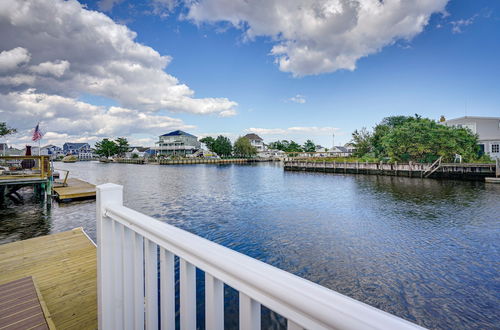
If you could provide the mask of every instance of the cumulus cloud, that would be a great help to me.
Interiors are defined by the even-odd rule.
[[[304,96],[300,94],[296,94],[296,95],[290,98],[289,97],[289,101],[291,101],[295,103],[303,104],[306,103],[306,100]]]
[[[135,41],[136,33],[124,26],[116,23],[103,13],[88,10],[75,0],[55,0],[47,1],[25,0],[3,0],[0,8],[0,93],[7,93],[28,88],[36,88],[40,93],[54,94],[75,98],[84,92],[117,100],[123,107],[152,112],[164,109],[173,112],[181,112],[199,114],[220,114],[224,116],[235,114],[237,103],[226,98],[195,98],[193,90],[165,71],[171,58]],[[102,1],[100,6],[109,6],[117,1]]]
[[[19,136],[11,139],[17,143],[29,143],[29,131],[40,121],[43,130],[47,132],[44,138],[52,143],[61,142],[65,140],[94,141],[99,138],[118,136],[129,136],[133,134],[147,134],[151,136],[157,136],[170,130],[180,129],[189,130],[195,126],[185,124],[182,120],[154,113],[147,113],[132,109],[114,106],[110,107],[97,106],[68,97],[39,93],[33,89],[25,91],[18,91],[0,95],[0,117],[21,132]]]
[[[198,24],[202,23],[228,22],[237,28],[242,30],[246,39],[251,40],[258,36],[270,37],[275,43],[270,52],[275,58],[280,70],[300,76],[333,72],[340,69],[355,70],[358,59],[377,52],[400,39],[410,40],[424,29],[433,13],[444,13],[448,0],[324,0],[253,0],[200,0],[198,1],[185,1],[188,11],[187,18]]]
[[[18,68],[19,65],[26,63],[30,61],[31,56],[25,48],[17,47],[10,50],[5,50],[0,53],[0,72],[7,72]]]

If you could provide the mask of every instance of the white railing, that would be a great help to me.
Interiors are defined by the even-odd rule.
[[[175,284],[174,256],[178,256],[180,264],[180,329],[196,329],[196,268],[205,272],[205,311],[206,329],[224,329],[224,283],[239,291],[239,319],[240,329],[260,329],[261,304],[285,317],[288,321],[288,329],[415,329],[419,326],[304,279],[175,227],[161,222],[123,206],[123,187],[113,184],[97,186],[98,300],[99,329],[175,329]]]

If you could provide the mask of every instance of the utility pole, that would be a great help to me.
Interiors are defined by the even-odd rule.
[[[332,133],[332,151],[335,147],[335,135],[336,134]]]

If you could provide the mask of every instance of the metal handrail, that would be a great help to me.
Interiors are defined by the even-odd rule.
[[[288,329],[415,329],[420,327],[412,323],[255,259],[232,250],[123,206],[123,187],[113,184],[97,186],[98,282],[99,321],[101,329],[126,328],[129,321],[137,326],[141,324],[141,317],[146,318],[146,328],[157,328],[158,310],[161,314],[162,328],[173,328],[175,320],[173,309],[173,254],[180,258],[180,303],[181,328],[192,329],[196,328],[196,311],[195,266],[206,273],[206,307],[207,329],[219,329],[223,321],[223,282],[240,292],[240,329],[260,329],[260,303],[288,319]],[[157,247],[160,251],[161,307],[158,306],[158,289],[156,285],[158,277]],[[138,305],[129,306],[131,293],[121,292],[130,288],[136,292],[135,298]],[[131,279],[126,269],[134,270],[135,277]],[[136,260],[134,266],[128,265],[131,259]],[[136,311],[133,318],[127,311]],[[133,242],[140,242],[134,249]],[[145,272],[140,271],[143,264]],[[144,256],[140,252],[144,247]]]

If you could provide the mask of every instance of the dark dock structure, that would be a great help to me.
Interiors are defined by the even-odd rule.
[[[399,164],[397,163],[380,163],[358,162],[333,162],[311,161],[296,160],[294,161],[284,161],[284,169],[288,171],[304,171],[347,174],[357,174],[380,175],[399,176],[419,178],[451,179],[485,181],[485,177],[494,177],[496,174],[496,164],[443,163],[437,162],[432,164],[410,163]]]

